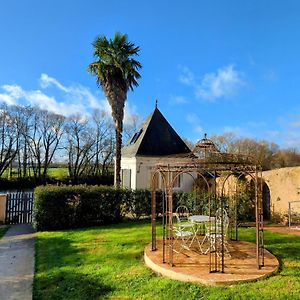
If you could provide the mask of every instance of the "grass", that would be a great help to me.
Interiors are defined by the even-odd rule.
[[[34,284],[34,299],[168,299],[289,299],[299,299],[300,291],[300,237],[283,235],[269,232],[265,232],[265,245],[271,251],[282,261],[282,268],[278,274],[267,279],[251,283],[237,285],[230,287],[206,287],[200,285],[180,282],[157,276],[143,264],[143,252],[145,245],[149,243],[151,238],[151,228],[148,220],[137,222],[128,222],[115,225],[66,231],[48,232],[39,232],[36,245],[36,270]],[[240,230],[240,239],[255,242],[255,230],[244,228]]]
[[[49,168],[47,173],[49,177],[58,180],[62,180],[66,179],[69,175],[68,168],[64,168],[60,167],[61,168]]]
[[[67,167],[61,167],[53,168],[55,167],[50,167],[48,170],[47,175],[51,178],[58,180],[63,180],[69,176],[68,169]],[[6,178],[9,179],[10,177],[10,170],[8,169],[3,173],[2,178]],[[17,169],[15,168],[12,169],[12,175],[11,173],[12,178],[17,178]],[[33,171],[31,168],[30,173],[32,175],[33,175]],[[28,175],[29,177],[29,173],[28,171]]]
[[[2,237],[6,232],[9,228],[9,226],[0,226],[0,240]]]

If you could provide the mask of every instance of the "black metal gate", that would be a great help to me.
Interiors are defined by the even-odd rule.
[[[8,224],[16,224],[31,223],[32,221],[33,196],[33,192],[18,192],[14,193],[11,193],[7,194],[6,207],[6,212],[5,223]]]

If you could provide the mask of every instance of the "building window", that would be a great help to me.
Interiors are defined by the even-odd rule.
[[[129,143],[131,145],[135,143],[138,139],[143,131],[143,129],[141,129],[137,132],[136,132],[132,138]]]

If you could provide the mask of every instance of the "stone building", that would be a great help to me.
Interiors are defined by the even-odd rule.
[[[168,122],[157,107],[144,122],[141,127],[130,140],[122,149],[121,168],[121,182],[123,187],[134,189],[150,188],[153,171],[155,165],[161,163],[173,162],[184,163],[194,154],[192,152]],[[290,201],[300,201],[300,167],[292,167],[273,170],[263,172],[263,210],[265,219],[271,219],[286,220]],[[191,191],[193,184],[193,179],[187,174],[181,174],[176,181],[175,190],[187,191]],[[294,211],[300,214],[300,203],[293,202],[292,207]],[[162,186],[160,182],[158,186]]]
[[[168,122],[157,107],[145,121],[140,128],[122,149],[121,168],[121,174],[122,186],[133,189],[150,188],[153,168],[157,163],[172,161],[184,162],[186,157],[190,156],[192,152]],[[189,176],[184,174],[178,178],[176,188],[185,191],[190,191],[193,183]]]

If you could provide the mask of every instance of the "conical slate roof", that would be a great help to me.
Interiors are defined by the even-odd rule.
[[[162,156],[178,154],[184,154],[191,153],[191,151],[171,126],[162,114],[157,107],[156,107],[152,114],[147,118],[141,127],[139,131],[136,132],[127,145],[122,148],[122,156],[126,157],[143,156]]]

